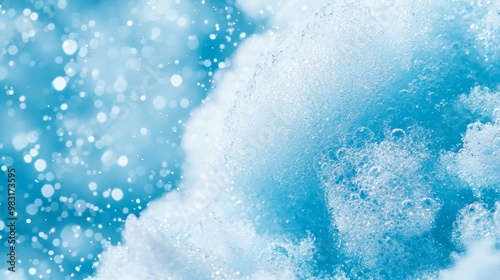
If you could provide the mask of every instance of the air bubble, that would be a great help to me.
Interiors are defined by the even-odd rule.
[[[372,177],[376,177],[380,176],[381,172],[381,168],[377,166],[375,166],[370,169],[368,174]]]
[[[361,199],[360,194],[356,193],[352,193],[350,196],[350,200],[355,201],[357,201]]]
[[[405,211],[408,211],[414,209],[414,204],[412,200],[408,199],[401,202],[401,209]]]
[[[406,132],[402,129],[398,128],[391,130],[391,137],[393,141],[398,141],[402,140],[406,138]]]
[[[426,197],[421,200],[421,205],[422,209],[427,210],[432,210],[434,205],[434,200],[428,197]]]
[[[336,155],[336,156],[338,160],[342,160],[347,154],[348,150],[345,148],[341,148],[337,150]]]
[[[322,163],[321,159],[315,159],[313,162],[313,167],[316,172],[320,172],[324,171],[322,169]]]
[[[352,137],[357,147],[359,147],[363,146],[368,143],[374,138],[374,134],[369,128],[365,127],[359,127],[359,128],[355,130]]]

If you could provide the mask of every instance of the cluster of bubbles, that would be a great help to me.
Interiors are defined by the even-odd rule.
[[[460,104],[478,116],[479,120],[469,124],[463,140],[463,147],[460,151],[454,158],[458,176],[469,185],[479,192],[484,188],[494,188],[498,190],[498,182],[500,182],[500,170],[498,170],[498,163],[500,160],[500,94],[487,88],[482,88],[475,87],[468,96],[461,96]]]
[[[319,168],[318,173],[321,178],[326,192],[327,202],[332,214],[333,222],[339,233],[346,249],[350,254],[359,255],[370,267],[374,267],[385,261],[388,255],[401,253],[403,245],[402,240],[421,235],[430,229],[433,225],[436,213],[439,208],[439,203],[434,200],[431,188],[432,181],[424,175],[425,165],[430,156],[425,148],[419,140],[415,141],[412,139],[422,139],[420,135],[407,135],[403,129],[394,129],[386,139],[378,143],[371,142],[373,133],[365,126],[354,131],[354,147],[342,147],[318,159]]]

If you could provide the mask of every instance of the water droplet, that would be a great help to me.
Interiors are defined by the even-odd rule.
[[[369,176],[374,177],[376,177],[380,176],[381,172],[381,168],[377,166],[372,167],[369,171]]]
[[[421,200],[421,205],[422,209],[426,210],[430,210],[432,209],[434,204],[434,200],[428,197],[426,197]]]

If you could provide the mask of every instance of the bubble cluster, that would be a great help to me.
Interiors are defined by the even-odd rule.
[[[340,148],[331,152],[335,157],[321,159],[321,166],[318,171],[324,185],[328,203],[333,219],[333,223],[338,230],[349,254],[360,256],[372,266],[385,259],[387,254],[394,254],[401,249],[400,239],[421,235],[430,230],[434,222],[436,213],[439,208],[439,204],[432,195],[431,184],[423,175],[425,162],[429,157],[428,151],[413,141],[410,137],[400,141],[394,138],[391,132],[391,139],[376,143],[365,142],[361,147]],[[396,130],[397,133],[402,135],[401,130]]]
[[[454,240],[466,248],[469,247],[477,242],[485,241],[491,238],[496,239],[500,243],[500,202],[496,202],[496,212],[488,210],[485,204],[475,202],[462,208],[459,213],[459,216],[455,224]]]
[[[281,240],[263,236],[257,234],[250,221],[232,221],[225,218],[209,218],[188,230],[190,234],[184,234],[171,236],[165,233],[174,233],[168,222],[159,228],[151,223],[155,220],[139,219],[129,215],[126,225],[127,230],[124,237],[128,247],[119,246],[111,248],[104,254],[102,266],[97,275],[97,279],[107,279],[111,277],[124,277],[128,279],[135,279],[139,277],[154,278],[182,278],[201,279],[207,277],[214,279],[295,279],[295,275],[310,276],[307,270],[300,270],[301,265],[310,260],[313,252],[311,239],[305,239],[297,244],[285,239]],[[158,270],[142,270],[150,261],[154,262],[160,259],[166,261],[168,265]],[[135,241],[146,236],[157,236],[163,232],[160,244],[157,239],[144,240],[140,243]],[[124,265],[123,261],[131,258],[136,260],[133,265]],[[181,217],[175,214],[170,216],[170,220],[175,221]],[[122,266],[121,270],[115,270],[114,266]],[[147,247],[147,254],[141,249]]]
[[[484,188],[494,188],[500,191],[500,170],[498,169],[500,160],[500,94],[497,92],[491,92],[488,88],[482,89],[475,87],[468,96],[462,96],[460,102],[473,113],[477,114],[483,120],[474,122],[467,126],[467,130],[463,138],[463,147],[454,157],[456,171],[459,177],[469,185],[477,190]]]

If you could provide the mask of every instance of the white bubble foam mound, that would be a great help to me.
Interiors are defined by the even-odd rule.
[[[312,240],[308,239],[296,244],[284,239],[275,239],[258,236],[250,223],[243,221],[232,221],[222,218],[209,218],[187,230],[183,232],[173,231],[170,223],[152,218],[146,214],[146,218],[138,219],[131,215],[127,220],[124,241],[127,245],[110,247],[104,254],[104,259],[97,275],[96,279],[197,279],[295,279],[307,270],[298,271],[305,259],[310,259],[313,252]],[[179,212],[169,216],[172,223],[183,222]]]
[[[460,102],[473,113],[486,120],[484,121],[477,121],[469,125],[463,139],[463,147],[455,157],[455,163],[457,171],[459,177],[469,185],[474,188],[488,187],[500,190],[500,93],[496,92],[492,92],[488,89],[474,88],[468,96],[461,96]]]
[[[334,225],[338,228],[348,252],[360,256],[370,265],[375,265],[379,254],[384,251],[388,254],[392,254],[402,249],[396,240],[405,237],[417,236],[429,230],[433,224],[436,211],[439,209],[439,203],[432,198],[431,187],[424,177],[423,165],[429,156],[425,148],[408,138],[402,138],[404,134],[400,131],[395,131],[390,138],[379,143],[368,143],[360,148],[340,148],[332,153],[334,158],[322,157],[319,171],[327,194],[328,204],[331,210]]]
[[[443,270],[439,273],[439,280],[496,279],[500,273],[500,251],[498,247],[500,243],[500,202],[496,201],[494,210],[488,210],[484,204],[476,202],[466,206],[460,210],[459,216],[455,224],[454,236],[456,241],[468,250],[461,256],[456,257],[457,261],[451,268]]]
[[[454,237],[455,241],[466,248],[478,242],[492,238],[496,238],[500,243],[500,202],[496,202],[496,212],[493,212],[486,209],[484,205],[478,202],[466,206],[460,210],[459,216],[455,224]]]
[[[495,122],[500,118],[500,93],[496,91],[493,91],[488,88],[474,87],[468,95],[461,95],[459,101],[465,108],[478,115],[482,117],[489,118],[490,121]]]
[[[474,49],[478,51],[478,62],[487,67],[491,63],[500,59],[500,50],[498,47],[500,44],[500,38],[497,31],[500,29],[500,19],[499,15],[500,7],[500,1],[487,1],[467,2],[461,3],[456,9],[465,8],[467,11],[468,17],[470,20],[467,33],[466,35],[470,40],[475,42]],[[487,70],[493,73],[500,74],[497,69],[491,68]]]

